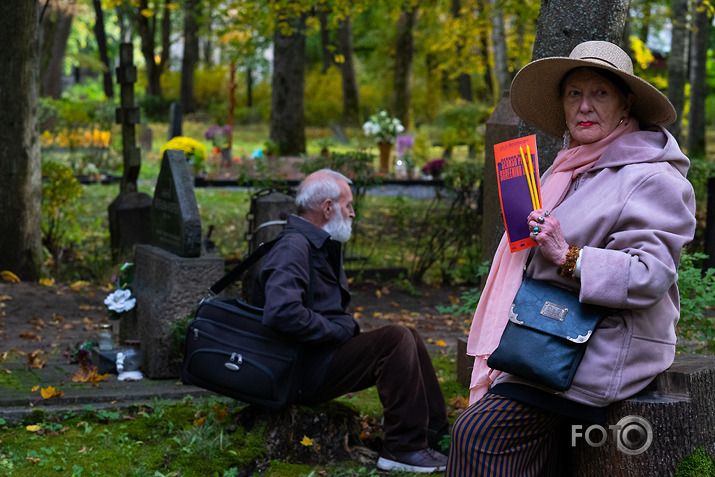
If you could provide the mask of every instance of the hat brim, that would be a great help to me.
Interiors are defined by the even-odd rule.
[[[572,69],[583,66],[600,68],[610,71],[620,77],[628,86],[634,94],[634,100],[631,110],[631,115],[637,118],[642,125],[653,125],[666,126],[673,123],[677,117],[676,111],[666,96],[649,83],[633,75],[624,72],[598,60],[587,60],[562,57],[552,57],[536,60],[528,64],[517,73],[512,82],[510,93],[511,104],[514,111],[521,119],[553,137],[561,138],[566,128],[565,117],[559,89],[562,79]]]

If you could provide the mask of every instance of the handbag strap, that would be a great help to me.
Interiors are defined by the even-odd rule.
[[[289,232],[284,231],[271,241],[262,243],[259,246],[251,255],[237,265],[209,288],[210,295],[215,296],[219,294],[231,284],[240,278],[247,270],[253,266],[270,251],[279,240]],[[309,259],[309,264],[310,276],[306,304],[307,308],[312,309],[314,300],[314,284],[316,280],[315,275],[313,249],[313,245],[308,241],[310,246]],[[296,234],[301,232],[292,232]]]

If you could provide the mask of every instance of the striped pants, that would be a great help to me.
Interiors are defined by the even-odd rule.
[[[568,421],[565,417],[541,409],[497,394],[488,393],[459,416],[452,429],[452,440],[445,477],[492,477],[497,476],[512,477],[568,475],[566,471],[569,466],[559,462],[559,447],[563,441],[558,438],[562,425]]]

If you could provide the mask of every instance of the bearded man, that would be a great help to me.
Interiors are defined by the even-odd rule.
[[[343,175],[330,169],[322,169],[307,176],[299,186],[296,198],[298,214],[289,217],[285,233],[268,254],[257,276],[255,305],[264,308],[263,323],[305,345],[301,369],[297,376],[300,386],[295,402],[308,405],[322,402],[376,385],[384,411],[384,443],[377,467],[383,470],[400,470],[425,473],[444,470],[448,458],[435,450],[448,429],[445,402],[428,353],[422,339],[416,330],[400,325],[389,325],[363,334],[348,309],[350,298],[347,279],[342,264],[341,243],[349,241],[354,213],[352,201],[351,181]]]

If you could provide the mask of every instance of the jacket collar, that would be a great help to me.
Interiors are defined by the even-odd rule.
[[[297,230],[309,240],[316,249],[321,249],[330,238],[330,234],[299,216],[293,214],[288,217],[287,222],[288,227]]]

